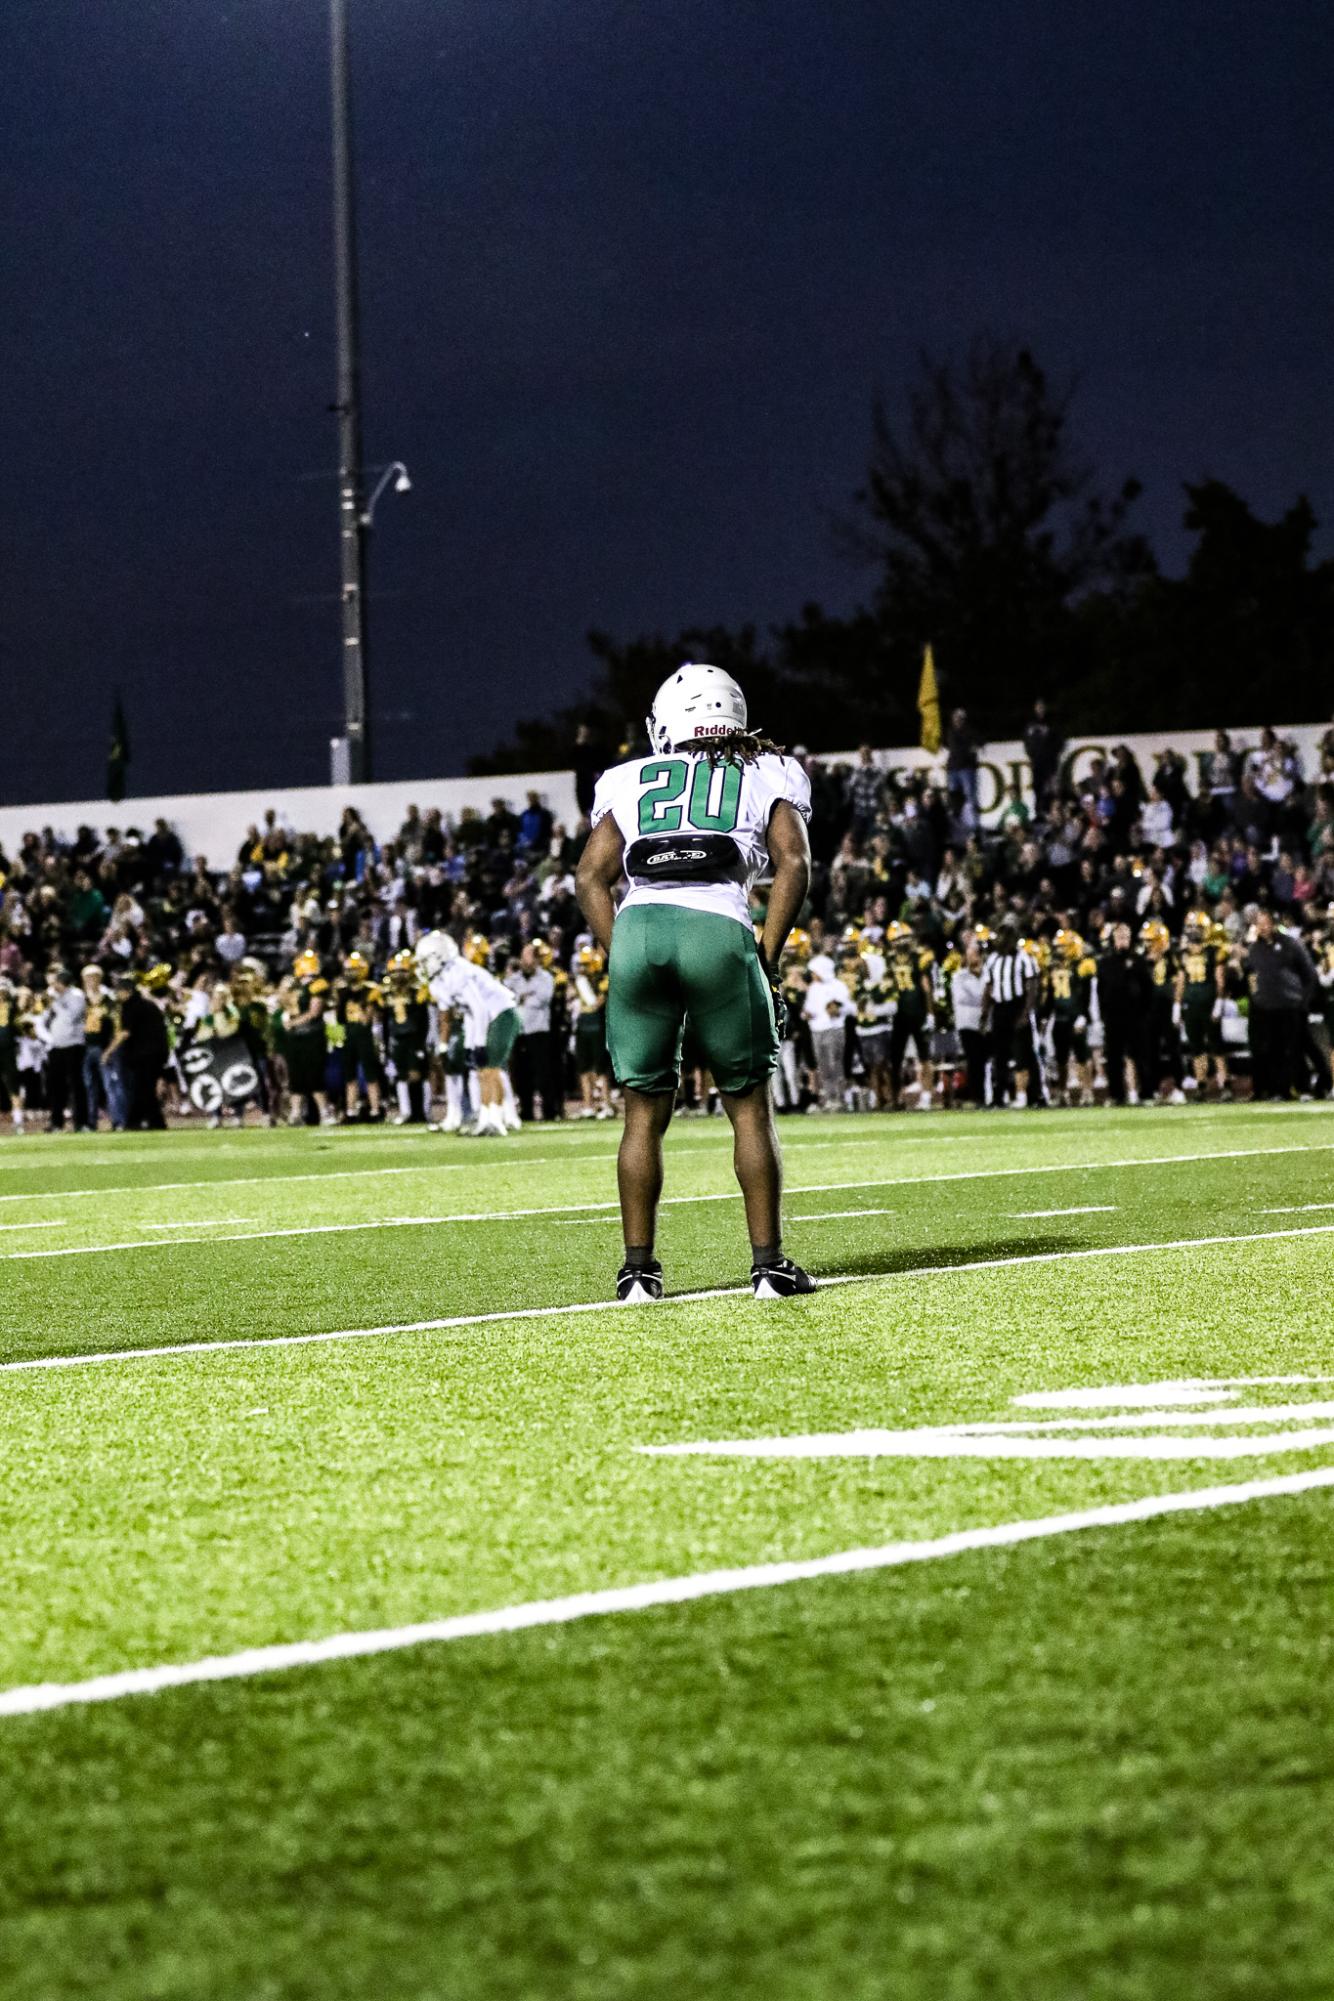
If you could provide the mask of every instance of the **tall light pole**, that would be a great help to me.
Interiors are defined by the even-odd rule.
[[[360,398],[359,324],[347,16],[347,0],[330,0],[333,190],[337,355],[338,482],[341,565],[342,653],[347,780],[352,783],[369,782],[372,773],[368,680],[365,571],[367,514],[363,486]]]

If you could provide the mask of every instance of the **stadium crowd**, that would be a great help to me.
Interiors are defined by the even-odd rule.
[[[814,869],[810,899],[781,967],[786,1013],[775,1092],[783,1111],[1227,1097],[1236,1079],[1266,1098],[1330,1094],[1334,1017],[1334,727],[1309,768],[1271,729],[1246,745],[1220,731],[1192,790],[1185,756],[1166,748],[1146,772],[1124,745],[1071,780],[1060,739],[1039,703],[1024,735],[1032,786],[1011,785],[992,826],[978,814],[979,742],[962,710],[950,719],[941,779],[930,771],[887,771],[868,746],[849,766],[795,752],[811,777]],[[167,1116],[290,1118],[428,1118],[443,1099],[446,1128],[468,1130],[476,1063],[463,1020],[438,1018],[418,980],[411,949],[422,932],[442,927],[511,986],[522,1019],[506,1085],[507,1120],[614,1115],[601,1019],[607,981],[575,901],[574,870],[587,835],[596,750],[581,740],[576,770],[582,817],[563,826],[537,793],[458,816],[411,807],[393,836],[379,840],[350,805],[335,838],[295,830],[276,807],[246,833],[226,870],[187,855],[171,826],[31,831],[0,862],[0,1107],[20,1130],[42,1116],[53,1130],[160,1126]],[[685,1050],[686,1108],[708,1111],[713,1093]]]

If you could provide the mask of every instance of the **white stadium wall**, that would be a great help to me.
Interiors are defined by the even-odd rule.
[[[78,826],[135,828],[147,836],[159,816],[173,826],[189,856],[203,855],[214,870],[231,866],[249,826],[262,824],[264,812],[273,807],[295,831],[336,835],[344,807],[354,804],[378,840],[393,837],[413,803],[425,814],[433,806],[455,820],[465,807],[475,807],[485,816],[493,799],[504,797],[522,811],[528,791],[537,791],[556,817],[572,827],[577,817],[573,772],[550,772],[487,778],[435,779],[341,787],[312,787],[127,798],[115,805],[105,799],[0,808],[0,845],[11,853],[23,833],[50,825],[59,835],[72,837]]]
[[[573,772],[558,771],[475,778],[431,779],[347,787],[317,787],[128,798],[116,806],[104,799],[0,808],[0,845],[11,852],[26,831],[51,826],[59,835],[72,837],[79,825],[134,827],[146,834],[159,816],[175,827],[189,856],[203,854],[213,869],[231,865],[246,831],[275,807],[297,831],[335,834],[345,805],[355,805],[377,839],[391,838],[411,804],[455,818],[469,805],[485,814],[498,796],[520,811],[529,791],[536,791],[558,820],[572,826],[577,818]],[[1186,755],[1190,788],[1197,787],[1201,757],[1213,748],[1213,729],[1146,734],[1092,734],[1070,737],[1065,748],[1066,765],[1076,779],[1087,772],[1094,758],[1122,742],[1128,744],[1148,779],[1156,752],[1171,746]],[[1009,786],[1017,779],[1029,794],[1029,768],[1021,741],[985,744],[981,758],[980,803],[984,823],[996,821]],[[914,746],[877,750],[877,767],[893,775],[926,768],[944,783],[944,759]],[[1328,725],[1274,725],[1279,736],[1297,741],[1308,777],[1318,768],[1318,743]],[[1250,748],[1259,741],[1260,725],[1230,731],[1234,747]],[[855,750],[820,754],[821,763],[854,762]]]

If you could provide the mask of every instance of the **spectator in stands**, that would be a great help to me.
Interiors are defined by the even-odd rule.
[[[1237,760],[1228,730],[1220,730],[1215,733],[1213,749],[1202,762],[1201,780],[1207,782],[1214,796],[1225,802],[1230,799],[1236,787],[1237,771]]]
[[[1049,720],[1046,701],[1039,699],[1034,706],[1032,717],[1024,732],[1023,741],[1030,768],[1036,811],[1039,818],[1046,816],[1056,791],[1063,745],[1062,739]]]
[[[73,877],[73,891],[67,907],[67,931],[72,940],[82,942],[101,933],[105,926],[107,906],[101,893],[86,869],[79,869]]]
[[[247,939],[239,929],[235,909],[228,905],[224,910],[221,930],[214,940],[214,949],[219,959],[228,970],[237,965],[247,952]]]
[[[848,780],[847,805],[853,835],[859,843],[864,843],[874,830],[881,808],[884,791],[882,776],[876,766],[871,746],[863,743],[858,750],[858,760]]]
[[[1156,779],[1150,786],[1149,797],[1140,814],[1141,833],[1144,844],[1156,848],[1168,848],[1174,840],[1174,826],[1173,809]]]
[[[594,740],[592,730],[586,722],[577,726],[572,758],[576,800],[580,814],[586,816],[591,814],[598,779],[606,764],[606,759]]]
[[[981,740],[971,726],[965,709],[957,706],[952,713],[947,736],[947,788],[952,809],[965,829],[971,831],[979,825],[978,769]]]
[[[545,848],[550,840],[553,824],[553,816],[536,791],[529,791],[526,796],[526,805],[518,824],[518,846],[525,854],[533,855]]]
[[[164,818],[155,819],[153,833],[145,845],[145,861],[149,878],[156,879],[175,874],[181,869],[184,859],[183,849],[179,838]]]

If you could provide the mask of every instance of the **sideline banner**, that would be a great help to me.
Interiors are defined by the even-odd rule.
[[[187,1094],[194,1107],[210,1117],[227,1106],[237,1106],[256,1096],[259,1088],[259,1078],[245,1043],[238,1034],[229,1037],[197,1041],[179,1055],[179,1063],[186,1080]]]

